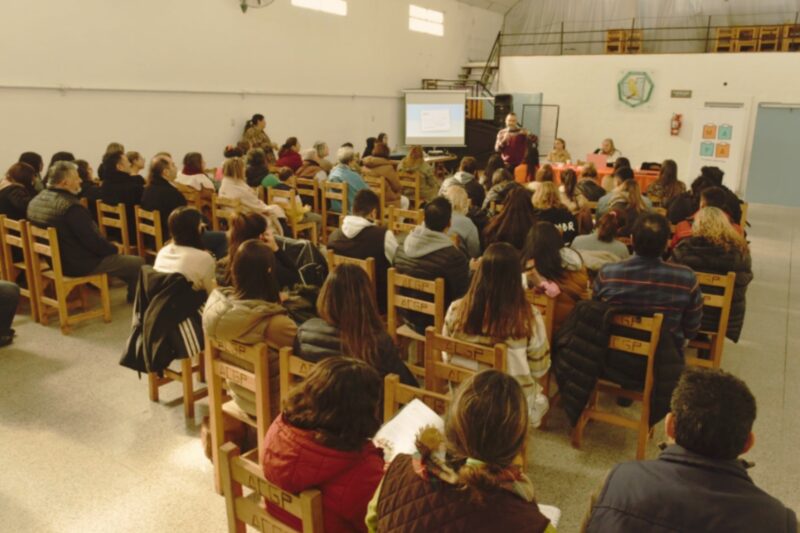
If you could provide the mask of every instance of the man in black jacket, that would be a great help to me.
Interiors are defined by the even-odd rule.
[[[751,449],[754,443],[752,427],[756,414],[756,401],[744,382],[721,370],[696,370],[686,370],[673,394],[665,428],[671,443],[656,460],[623,463],[612,468],[599,494],[593,497],[590,512],[584,522],[582,531],[590,532],[613,531],[618,533],[648,531],[719,532],[742,531],[797,532],[797,518],[794,512],[756,486],[746,472],[746,463],[737,458]]]
[[[41,228],[54,227],[57,231],[63,273],[68,276],[83,276],[91,274],[105,273],[122,279],[128,284],[128,301],[133,302],[140,268],[144,264],[144,260],[138,256],[118,255],[116,247],[101,236],[87,209],[81,205],[78,196],[81,189],[81,181],[75,165],[70,162],[57,162],[48,173],[48,188],[35,197],[28,205],[27,218],[33,224]]]
[[[423,279],[432,280],[440,277],[445,279],[445,296],[444,309],[447,309],[452,301],[462,297],[467,291],[470,281],[469,264],[465,254],[456,247],[446,232],[450,225],[452,213],[452,206],[446,198],[440,196],[428,203],[424,210],[424,224],[416,227],[406,238],[402,246],[399,246],[395,256],[395,266],[399,273]],[[416,313],[409,313],[407,318],[409,323],[418,333],[423,334],[426,327],[433,324],[429,316]]]
[[[106,171],[105,176],[100,187],[100,198],[103,203],[113,206],[120,204],[125,205],[129,238],[131,244],[136,244],[135,206],[141,204],[144,184],[144,180],[139,176],[130,175],[131,166],[126,155],[121,152],[111,152],[104,156],[102,164]]]

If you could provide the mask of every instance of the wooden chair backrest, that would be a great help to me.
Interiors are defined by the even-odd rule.
[[[173,183],[178,190],[183,195],[186,200],[188,205],[197,207],[199,210],[201,205],[200,195],[200,191],[186,185],[174,182]]]
[[[440,332],[444,321],[445,284],[443,277],[435,280],[426,280],[398,273],[395,268],[389,268],[387,275],[387,328],[391,336],[396,340],[398,324],[398,317],[397,308],[429,315],[433,317],[436,330]],[[426,301],[415,297],[402,294],[400,289],[409,289],[434,296],[432,301]]]
[[[386,192],[386,180],[380,176],[365,174],[363,178],[365,182],[373,192],[374,192],[378,195],[379,199],[378,220],[381,221],[387,217]]]
[[[5,215],[0,215],[0,243],[2,243],[2,278],[15,283],[21,270],[25,270],[25,277],[29,291],[32,287],[33,274],[31,266],[31,252],[29,242],[29,223],[24,220],[17,220],[9,218]],[[23,257],[22,263],[15,262],[13,256],[14,249],[20,250]]]
[[[716,330],[710,331],[701,331],[711,337],[710,347],[711,359],[700,359],[692,357],[687,357],[687,363],[699,366],[707,366],[716,368],[720,366],[724,341],[728,327],[736,278],[735,271],[722,274],[695,272],[700,287],[703,294],[703,308],[715,308],[719,310],[720,316]],[[689,345],[697,347],[703,343],[693,340]]]
[[[31,259],[35,270],[39,270],[36,265],[41,265],[42,260],[51,265],[56,281],[64,278],[56,229],[52,227],[44,229],[31,225],[28,227],[31,246]],[[41,273],[37,271],[37,277]]]
[[[222,483],[226,506],[229,533],[246,533],[248,524],[261,532],[276,533],[297,533],[294,529],[268,513],[263,504],[264,500],[302,521],[302,533],[323,533],[323,517],[322,496],[320,490],[312,489],[294,494],[285,491],[265,478],[261,465],[241,456],[239,448],[233,442],[227,442],[221,446],[218,453],[221,463]],[[247,496],[243,496],[243,486],[253,491]]]
[[[596,215],[598,204],[598,202],[594,201],[588,201],[584,204],[586,209],[587,208],[588,208],[593,216]]]
[[[144,210],[139,206],[135,206],[135,220],[136,224],[138,253],[141,257],[145,257],[149,255],[155,256],[163,246],[163,232],[159,210],[150,211]],[[146,248],[144,235],[152,236],[154,243],[154,248]]]
[[[415,209],[419,209],[421,205],[421,180],[422,176],[420,172],[398,172],[398,178],[404,190],[409,188],[412,192],[409,199]]]
[[[332,249],[328,248],[326,257],[329,269],[331,271],[337,266],[341,264],[352,264],[358,266],[364,270],[372,283],[375,284],[376,277],[375,266],[375,259],[371,257],[364,260],[335,254]]]
[[[322,215],[322,233],[323,239],[326,243],[328,235],[336,228],[330,225],[329,216],[333,215],[338,216],[337,228],[349,211],[348,200],[348,184],[344,182],[332,182],[328,180],[322,183],[322,203],[321,207]],[[334,211],[328,204],[332,201],[340,201],[340,211]]]
[[[545,325],[548,339],[552,344],[553,336],[554,316],[556,299],[548,297],[546,294],[537,292],[531,288],[525,291],[526,300],[537,308],[542,315]]]
[[[406,210],[393,206],[388,206],[388,220],[387,225],[389,230],[398,233],[407,233],[411,231],[417,226],[423,223],[424,219],[424,214],[423,210]],[[409,218],[412,222],[408,223]]]
[[[130,250],[130,237],[128,231],[126,206],[121,203],[114,206],[108,205],[101,201],[97,201],[96,205],[97,211],[97,220],[99,232],[104,238],[108,239],[108,228],[114,228],[120,232],[121,237],[120,241],[111,241],[122,247],[122,253],[128,253]]]
[[[466,342],[439,334],[431,327],[427,327],[425,338],[425,389],[436,392],[446,391],[448,382],[459,384],[474,374],[475,371],[443,361],[442,352],[446,352],[450,356],[458,356],[475,361],[480,365],[484,365],[505,372],[507,368],[507,346],[503,344],[497,344],[491,347]]]
[[[748,210],[748,203],[744,202],[740,204],[741,214],[739,221],[739,225],[743,231],[746,229]]]
[[[285,210],[287,214],[287,218],[292,225],[300,222],[297,219],[290,214],[297,207],[296,192],[294,189],[290,190],[283,190],[270,187],[267,191],[267,203],[271,205],[280,205],[285,206]]]
[[[212,226],[215,231],[220,231],[222,228],[220,222],[225,221],[228,226],[230,226],[231,220],[236,213],[240,210],[241,202],[237,197],[236,199],[221,197],[216,194],[212,196]]]
[[[280,363],[280,397],[282,402],[288,397],[289,393],[293,387],[301,382],[309,375],[315,364],[304,360],[299,357],[292,354],[292,348],[288,347],[284,347],[279,351]]]
[[[407,385],[400,383],[399,376],[395,374],[387,374],[384,379],[384,424],[392,419],[403,406],[409,403],[414,399],[419,399],[434,411],[443,416],[449,407],[451,400],[450,395],[442,394],[417,387]]]
[[[295,189],[298,195],[302,197],[310,197],[312,200],[312,206],[313,212],[318,213],[320,212],[319,201],[319,184],[317,180],[313,178],[306,178],[294,177],[293,181]]]

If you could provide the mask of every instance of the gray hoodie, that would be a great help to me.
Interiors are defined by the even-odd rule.
[[[452,239],[447,235],[441,232],[430,230],[422,224],[413,229],[406,238],[403,244],[405,254],[410,258],[414,259],[422,257],[439,250],[454,246]]]
[[[456,184],[463,186],[467,183],[471,181],[475,180],[475,176],[470,173],[462,171],[457,171],[454,175],[449,177],[444,180],[438,194],[443,195],[445,190],[451,185]]]

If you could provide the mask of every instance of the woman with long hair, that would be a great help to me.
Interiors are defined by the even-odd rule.
[[[525,390],[533,426],[537,426],[548,409],[548,401],[536,379],[545,375],[550,367],[549,345],[542,317],[536,307],[527,302],[522,282],[522,272],[519,252],[507,243],[494,243],[487,248],[472,278],[470,286],[464,297],[452,303],[446,313],[444,328],[445,335],[469,342],[489,346],[502,342],[508,346],[507,371],[518,380]],[[469,365],[469,361],[454,356],[451,360],[454,364]]]
[[[223,179],[218,193],[221,198],[238,199],[240,202],[241,210],[245,212],[255,212],[271,219],[282,219],[281,223],[276,220],[276,224],[282,224],[286,219],[286,212],[279,205],[268,205],[259,199],[257,195],[245,180],[245,164],[242,158],[235,157],[227,160],[223,166]]]
[[[516,182],[524,185],[535,180],[536,175],[540,168],[540,156],[537,146],[533,143],[529,142],[527,146],[522,164],[518,165],[514,170],[514,177]]]
[[[516,189],[522,189],[523,187],[514,181],[511,172],[504,168],[500,168],[495,170],[491,180],[492,185],[485,197],[483,205],[483,209],[490,211],[490,214],[495,214],[499,208],[492,209],[492,204],[501,204],[505,203],[510,192]]]
[[[662,163],[658,179],[649,186],[647,193],[652,199],[658,202],[663,206],[667,206],[674,198],[686,191],[686,186],[683,182],[678,180],[678,171],[676,161],[668,159]]]
[[[378,312],[373,286],[364,270],[353,264],[341,264],[332,270],[322,287],[317,300],[317,311],[320,318],[313,318],[300,325],[294,344],[294,352],[302,358],[314,362],[336,355],[346,355],[364,361],[377,370],[381,377],[391,373],[398,374],[402,383],[417,386],[416,380],[400,358],[396,347],[387,332]]]
[[[476,258],[480,256],[481,252],[481,242],[479,233],[476,224],[469,218],[470,204],[470,200],[464,187],[455,183],[453,183],[444,190],[442,195],[449,200],[452,206],[452,210],[451,223],[448,232],[449,236],[457,235],[460,241],[462,247],[470,258]]]
[[[434,175],[434,170],[424,159],[424,152],[422,146],[416,145],[410,147],[409,152],[406,156],[400,163],[397,170],[402,174],[420,174],[420,194],[422,202],[428,202],[437,196],[440,186],[439,182]],[[405,190],[406,195],[410,195],[410,190]]]
[[[248,186],[255,187],[261,185],[267,188],[279,182],[277,176],[271,175],[268,166],[268,161],[266,153],[263,149],[258,148],[254,148],[247,153],[246,160],[246,168],[245,175]]]
[[[545,164],[539,168],[535,174],[534,179],[527,185],[528,189],[535,192],[540,187],[542,183],[549,182],[554,182],[555,178],[555,174],[553,169],[550,164]]]
[[[279,348],[291,346],[297,331],[296,325],[280,302],[279,287],[275,276],[276,262],[275,255],[267,244],[257,239],[251,239],[241,244],[236,250],[231,270],[233,287],[217,287],[209,296],[203,312],[203,327],[207,335],[226,341],[235,341],[250,345],[263,342]],[[277,415],[279,403],[279,362],[276,350],[270,350],[268,357],[268,370],[270,378],[270,403],[272,407],[271,418]],[[256,416],[254,393],[229,381],[229,387],[238,406],[252,416]]]
[[[631,256],[628,248],[625,244],[617,239],[618,234],[622,229],[627,227],[627,221],[625,211],[618,209],[612,209],[600,218],[593,233],[586,235],[579,235],[572,242],[571,247],[580,253],[590,271],[597,272],[605,264],[626,259]]]
[[[365,518],[369,501],[379,484],[384,471],[383,453],[370,440],[381,426],[379,411],[383,383],[376,371],[364,361],[346,357],[328,357],[317,363],[305,380],[290,391],[280,415],[272,422],[264,440],[262,467],[266,479],[286,491],[295,494],[310,488],[321,491],[325,533],[366,532]],[[280,505],[266,500],[267,512],[297,531],[301,531],[303,524],[294,516],[284,511]]]
[[[192,285],[195,290],[204,290],[209,293],[216,287],[214,274],[215,264],[214,258],[205,250],[202,240],[202,235],[205,231],[206,227],[201,214],[196,208],[183,206],[174,210],[168,217],[168,224],[171,240],[160,249],[156,256],[153,268],[158,272],[183,274]]]
[[[549,153],[547,158],[549,162],[554,163],[569,163],[571,159],[571,155],[566,149],[566,144],[564,138],[556,138],[554,142],[553,150]]]
[[[300,154],[301,146],[297,138],[298,137],[289,137],[281,147],[278,154],[278,158],[275,164],[279,167],[289,167],[294,173],[302,166],[303,162],[302,158]]]
[[[575,217],[561,202],[558,190],[552,181],[545,181],[540,183],[539,187],[534,194],[532,200],[532,204],[534,208],[534,215],[537,221],[548,221],[555,225],[562,235],[564,243],[570,244],[577,234],[577,221]]]
[[[556,300],[553,324],[555,333],[579,300],[589,298],[588,273],[580,254],[571,248],[565,247],[560,232],[552,223],[541,221],[535,223],[528,233],[522,253],[522,266],[525,272],[527,286],[540,290]]]
[[[0,182],[0,214],[6,215],[9,219],[20,220],[26,219],[27,214],[27,208],[30,201],[36,194],[34,186],[34,180],[36,176],[36,171],[30,164],[17,162],[10,167],[7,171],[4,178]]]
[[[627,237],[630,236],[632,229],[639,216],[650,210],[643,197],[637,180],[627,180],[616,190],[608,204],[610,209],[616,208],[625,211],[627,223],[627,225],[620,230],[619,236]]]
[[[751,258],[747,242],[733,227],[726,213],[717,207],[703,207],[695,214],[692,226],[692,236],[681,240],[672,251],[671,261],[689,266],[697,272],[714,273],[724,275],[731,271],[737,273],[727,332],[727,337],[736,343],[739,339],[746,309],[746,288],[753,278]],[[702,330],[715,330],[719,321],[719,309],[704,308]]]
[[[216,191],[215,182],[205,174],[205,162],[201,153],[195,152],[189,152],[184,156],[182,169],[177,175],[175,182],[179,184],[192,188],[202,193],[211,194]]]
[[[496,242],[506,242],[514,246],[517,250],[521,250],[524,244],[525,238],[530,228],[536,219],[533,207],[531,203],[531,193],[522,187],[516,186],[508,195],[499,213],[492,217],[483,232],[483,239],[485,247]]]
[[[488,192],[494,184],[493,181],[494,176],[497,170],[505,168],[501,155],[497,153],[493,153],[488,159],[483,172],[480,178],[480,182],[486,190]]]
[[[416,439],[417,455],[398,454],[392,461],[371,503],[366,521],[370,531],[469,531],[474,533],[509,532],[555,533],[555,529],[540,511],[535,499],[533,484],[520,465],[526,453],[529,425],[525,394],[514,378],[497,370],[486,370],[470,377],[457,389],[445,420],[444,434],[431,427],[423,429]]]
[[[403,189],[399,179],[396,167],[397,163],[390,159],[390,152],[388,146],[382,142],[378,142],[374,145],[372,153],[363,159],[361,172],[364,179],[373,178],[382,181],[385,187],[385,196],[384,200],[386,205],[408,209],[409,199],[402,195]]]
[[[588,201],[578,185],[578,177],[576,171],[568,167],[561,172],[561,184],[558,189],[561,202],[572,214],[577,214],[580,210],[588,207]]]

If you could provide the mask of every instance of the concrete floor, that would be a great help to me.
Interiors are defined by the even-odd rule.
[[[148,401],[146,382],[118,364],[130,326],[130,307],[124,303],[124,290],[113,290],[113,323],[93,322],[77,327],[71,336],[62,336],[55,324],[45,327],[32,323],[27,315],[18,316],[15,325],[19,336],[11,347],[0,349],[0,493],[0,532],[165,532],[169,531],[218,532],[226,529],[224,502],[212,489],[211,466],[201,451],[198,426],[208,407],[199,405],[195,423],[184,423],[177,384],[164,387],[160,405]],[[757,444],[747,458],[757,464],[750,472],[756,483],[796,510],[800,510],[800,454],[791,452],[800,440],[800,386],[800,359],[788,357],[800,347],[800,269],[792,262],[800,248],[800,209],[750,206],[750,235],[756,279],[748,292],[747,318],[740,343],[727,343],[722,366],[746,380],[756,396],[759,410],[755,428]],[[634,458],[635,434],[630,431],[593,423],[588,426],[581,451],[569,446],[567,418],[556,409],[546,431],[533,431],[528,467],[540,502],[559,506],[563,513],[559,531],[576,531],[587,506],[588,498],[614,463]],[[647,457],[657,455],[656,443],[663,440],[663,426],[658,426]]]

